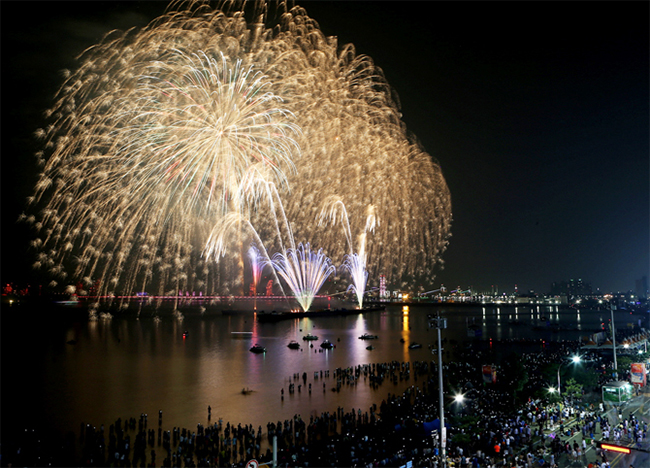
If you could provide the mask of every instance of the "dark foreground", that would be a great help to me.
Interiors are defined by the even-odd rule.
[[[164,411],[156,415],[134,415],[105,427],[81,422],[79,432],[63,435],[44,433],[36,422],[28,422],[24,428],[10,428],[21,432],[13,442],[2,444],[2,465],[12,466],[244,466],[252,459],[271,464],[275,439],[277,465],[282,466],[402,466],[410,462],[415,466],[443,466],[436,430],[439,426],[438,372],[435,360],[371,364],[333,371],[337,387],[317,389],[312,391],[336,391],[342,387],[358,385],[387,386],[396,381],[408,381],[412,385],[401,395],[388,394],[382,402],[365,410],[340,408],[334,413],[324,413],[304,420],[298,415],[257,428],[224,422],[207,407],[205,423],[192,428],[164,427]],[[640,451],[622,457],[599,451],[595,441],[603,439],[636,448],[648,449],[648,398],[643,393],[618,411],[599,405],[599,387],[610,378],[608,357],[595,354],[585,355],[585,371],[592,376],[570,399],[565,389],[563,399],[552,400],[546,389],[554,381],[557,365],[579,350],[578,342],[563,342],[534,349],[534,343],[503,341],[493,344],[500,351],[475,347],[460,349],[448,342],[454,360],[443,366],[448,434],[446,455],[453,466],[590,466],[608,466],[641,466],[648,461]],[[496,382],[484,383],[480,366],[493,361],[498,369]],[[287,392],[301,391],[301,377],[298,373]],[[453,396],[459,393],[466,395],[462,403],[453,402]]]

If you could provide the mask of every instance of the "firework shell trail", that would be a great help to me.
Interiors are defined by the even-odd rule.
[[[317,251],[312,250],[309,243],[305,244],[299,243],[296,249],[290,248],[285,251],[274,254],[270,264],[286,282],[297,301],[304,311],[308,311],[316,295],[329,276],[335,274],[336,269],[331,263],[331,259],[324,254],[322,248]]]
[[[373,207],[376,225],[365,241],[367,269],[373,276],[383,272],[395,284],[409,278],[431,279],[447,245],[451,223],[451,197],[438,162],[407,136],[393,90],[369,57],[356,55],[353,45],[339,46],[335,37],[326,37],[302,7],[257,2],[244,11],[227,2],[228,8],[213,7],[207,2],[171,3],[166,13],[144,28],[112,32],[80,56],[78,68],[68,73],[47,114],[49,123],[36,133],[45,147],[37,156],[42,169],[30,206],[38,215],[25,215],[39,233],[32,243],[39,252],[35,266],[48,270],[60,281],[99,281],[104,292],[126,293],[147,288],[156,293],[179,290],[202,290],[208,293],[228,293],[241,285],[235,266],[244,254],[236,245],[256,239],[234,239],[219,263],[203,254],[208,238],[229,213],[248,220],[269,252],[285,250],[277,245],[277,223],[263,208],[265,191],[251,181],[261,176],[276,187],[294,235],[324,250],[330,258],[341,259],[349,251],[339,229],[321,229],[317,220],[327,197],[338,197],[346,206],[352,236],[365,234],[368,208]]]

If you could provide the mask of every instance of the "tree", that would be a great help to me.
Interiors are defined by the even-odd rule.
[[[512,393],[513,403],[517,403],[517,398],[524,388],[529,379],[528,371],[519,355],[515,353],[511,353],[505,360],[503,365],[504,371],[503,379],[507,384]]]
[[[618,371],[619,375],[625,376],[627,374],[631,371],[631,364],[634,362],[638,362],[637,359],[627,356],[619,356],[617,359],[617,363]]]
[[[579,383],[574,379],[570,378],[567,382],[564,389],[565,394],[572,400],[581,400],[583,393],[583,385]]]

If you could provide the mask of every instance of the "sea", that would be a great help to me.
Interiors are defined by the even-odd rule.
[[[455,359],[455,352],[472,345],[499,352],[540,350],[566,340],[580,340],[609,327],[610,311],[563,308],[557,306],[483,307],[479,306],[409,305],[387,305],[385,310],[348,315],[296,319],[270,323],[258,323],[252,313],[241,312],[228,315],[209,310],[184,315],[118,314],[91,321],[83,315],[69,315],[65,309],[43,307],[38,313],[17,307],[2,310],[2,437],[6,440],[32,426],[53,434],[78,433],[82,424],[107,427],[119,418],[126,419],[146,414],[157,428],[158,412],[163,411],[163,429],[178,427],[194,428],[221,420],[235,424],[261,426],[300,415],[304,420],[326,411],[362,409],[378,404],[390,394],[400,393],[414,382],[385,383],[376,389],[361,379],[354,385],[345,384],[336,392],[335,370],[367,364],[392,362],[437,361],[437,330],[429,325],[432,314],[446,318],[446,328],[441,330],[446,360]],[[643,317],[617,310],[615,317],[617,330],[634,327]],[[249,351],[255,343],[266,348],[266,352],[258,354]],[[292,339],[301,344],[300,351],[286,347]],[[319,346],[326,339],[336,346],[328,351]],[[303,341],[308,332],[319,337],[317,341]],[[378,336],[373,340],[359,339],[364,333]],[[289,383],[295,384],[295,392],[289,393]],[[420,348],[410,348],[412,343],[422,344]]]

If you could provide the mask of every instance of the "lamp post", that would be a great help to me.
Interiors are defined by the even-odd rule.
[[[615,337],[614,311],[614,304],[610,305],[611,320],[612,342],[613,353],[614,365],[614,378],[618,380],[617,369],[616,344]]]
[[[566,362],[562,362],[558,368],[557,377],[558,385],[557,390],[559,395],[561,396],[561,387],[560,372],[562,365],[566,364]],[[580,356],[576,355],[572,357],[570,362],[575,364],[580,362],[581,360]]]
[[[472,400],[468,398],[469,394],[476,391],[476,389],[474,388],[470,388],[463,393],[457,393],[454,397],[454,402],[456,405],[456,411],[460,411],[462,414],[462,409],[465,404],[467,400]]]
[[[457,417],[459,413],[462,414],[463,406],[463,404],[465,400],[465,398],[463,394],[457,394],[454,396],[455,410],[455,414]]]
[[[439,386],[440,434],[440,451],[442,463],[442,467],[446,467],[446,430],[444,420],[444,404],[443,385],[442,362],[442,353],[441,330],[447,328],[447,322],[446,318],[441,318],[440,316],[432,317],[430,314],[429,319],[429,326],[434,325],[438,332],[438,364]]]

